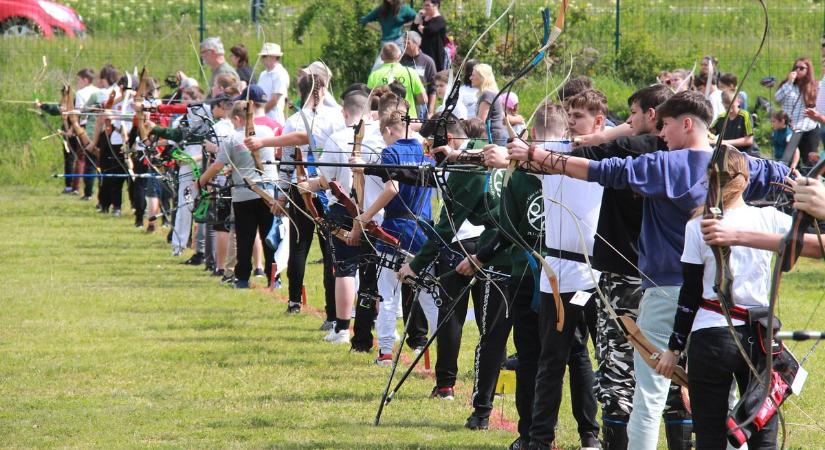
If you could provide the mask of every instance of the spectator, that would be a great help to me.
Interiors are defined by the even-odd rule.
[[[487,64],[479,64],[474,67],[471,77],[473,87],[478,88],[478,105],[476,117],[483,121],[487,121],[488,117],[491,119],[490,124],[490,130],[493,142],[500,145],[504,145],[508,137],[507,132],[503,123],[504,112],[501,103],[493,101],[499,90],[491,67]]]
[[[798,146],[800,153],[800,160],[803,164],[807,164],[810,154],[816,154],[820,141],[818,124],[804,113],[806,108],[814,108],[817,96],[817,85],[815,81],[811,61],[805,57],[797,59],[794,63],[793,69],[782,82],[775,94],[775,99],[780,103],[781,109],[787,113],[790,120],[789,124],[794,132],[802,133]]]
[[[508,121],[517,135],[521,135],[522,131],[525,130],[525,120],[523,116],[518,113],[519,101],[518,97],[514,92],[509,92],[502,96],[500,100],[501,103],[504,108]]]
[[[274,43],[265,43],[259,55],[262,57],[262,61],[266,68],[259,76],[257,84],[261,87],[268,100],[265,106],[266,115],[280,124],[285,124],[285,119],[284,108],[290,82],[288,73],[280,62],[281,58],[283,54],[279,45]]]
[[[738,84],[738,79],[736,75],[732,73],[724,73],[719,77],[718,84],[719,89],[724,91],[728,91],[732,93],[736,91]],[[744,110],[749,111],[748,104],[748,96],[746,92],[740,90],[739,94],[740,102],[740,108]]]
[[[789,116],[783,111],[779,110],[771,113],[771,121],[772,133],[771,138],[773,149],[773,153],[774,159],[779,160],[783,158],[786,147],[792,133],[792,131],[789,125]]]
[[[724,110],[718,117],[711,126],[711,131],[716,135],[722,134],[724,128],[723,142],[721,143],[733,146],[739,150],[746,153],[750,153],[754,143],[753,130],[750,114],[739,108],[740,100],[738,97],[734,98],[732,91],[722,91],[722,99]]]
[[[252,84],[252,75],[253,77],[252,69],[249,64],[248,51],[246,47],[242,44],[237,44],[230,49],[230,59],[235,67],[240,80],[246,83],[247,85]]]
[[[377,86],[390,85],[393,81],[397,81],[405,88],[406,92],[405,98],[410,105],[425,105],[427,102],[427,95],[419,77],[410,70],[410,68],[402,66],[399,62],[401,58],[401,51],[395,43],[390,42],[384,45],[381,52],[381,58],[384,64],[370,74],[367,84],[371,89]],[[410,116],[414,118],[418,118],[416,108],[410,108]]]
[[[480,62],[474,59],[470,59],[464,63],[464,69],[462,72],[461,86],[459,89],[459,102],[463,103],[469,117],[475,117],[477,112],[478,96],[478,90],[472,86],[471,78],[474,67]],[[460,80],[456,80],[457,83]]]
[[[417,105],[418,117],[425,118],[429,116],[429,112],[434,111],[436,97],[435,93],[434,78],[436,71],[436,65],[432,58],[421,51],[421,35],[414,31],[408,31],[404,54],[400,61],[403,66],[409,67],[415,70],[424,86],[428,97],[428,104]]]
[[[230,74],[239,79],[238,74],[233,67],[228,64],[225,60],[224,54],[225,54],[223,45],[219,37],[211,37],[204,40],[200,46],[200,55],[204,62],[213,70],[209,82],[209,92],[211,92],[215,85],[215,81],[218,76],[222,74]]]
[[[448,89],[452,88],[449,86],[450,70],[443,70],[435,74],[434,79],[436,94],[438,98],[443,100],[448,94]],[[452,112],[454,116],[462,120],[465,120],[469,118],[466,106],[459,98]],[[435,113],[440,113],[445,107],[443,103],[436,109]]]
[[[666,84],[676,93],[686,90],[689,87],[693,77],[693,73],[685,69],[677,69],[672,72],[668,81]]]
[[[707,97],[712,106],[713,120],[716,120],[725,110],[722,100],[721,92],[716,85],[718,80],[718,76],[709,77],[705,74],[698,74],[694,79],[694,89]],[[708,87],[708,82],[711,85]]]
[[[424,0],[421,10],[414,20],[413,27],[422,36],[421,43],[421,50],[435,61],[436,71],[440,71],[450,67],[450,55],[446,48],[448,42],[446,21],[439,11],[441,0]]]
[[[377,21],[380,25],[381,36],[380,47],[382,50],[387,43],[393,43],[400,48],[404,45],[404,37],[402,33],[403,26],[416,18],[416,12],[409,5],[404,4],[402,0],[383,0],[381,5],[360,19],[359,22],[362,25]],[[382,64],[382,59],[380,53],[373,66],[372,71],[377,70]]]

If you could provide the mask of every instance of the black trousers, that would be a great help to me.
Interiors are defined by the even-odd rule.
[[[429,325],[425,314],[420,304],[416,299],[418,292],[414,287],[408,284],[401,284],[401,301],[403,317],[404,322],[407,332],[406,344],[412,349],[423,347],[426,343],[428,339]]]
[[[237,260],[234,272],[236,278],[241,281],[249,281],[252,269],[251,261],[256,232],[260,235],[261,240],[264,240],[272,225],[273,217],[267,204],[261,199],[248,200],[250,201],[233,202],[233,207],[235,218]],[[267,276],[267,280],[270,280],[271,270],[274,254],[268,247],[264,246],[265,269]]]
[[[575,293],[562,293],[561,297],[564,305],[565,319],[561,333],[556,328],[556,310],[552,294],[541,292],[538,322],[538,341],[541,347],[537,368],[531,426],[529,432],[531,441],[549,444],[554,441],[562,395],[565,367],[570,367],[570,386],[573,414],[578,424],[578,431],[583,443],[597,441],[599,433],[599,425],[596,420],[597,406],[594,390],[595,378],[587,347],[588,323],[595,323],[595,299],[590,299],[585,308],[569,303]]]
[[[83,165],[83,173],[86,175],[92,175],[96,174],[96,165],[97,163],[93,156],[90,155],[84,152],[82,158],[84,158],[85,162]],[[83,178],[84,192],[84,196],[91,197],[94,187],[96,177],[88,176]]]
[[[295,210],[296,205],[305,211],[304,202],[297,188],[292,186],[289,192],[290,198],[294,204],[290,204],[289,210],[290,226],[290,250],[287,269],[287,276],[289,280],[289,286],[288,293],[290,302],[300,303],[306,268],[308,254],[316,231],[316,223],[300,211]],[[325,303],[326,321],[335,321],[335,285],[333,273],[333,263],[332,252],[329,248],[330,244],[326,235],[319,232],[318,237],[323,260],[323,283],[325,295]],[[314,200],[316,209],[322,212],[322,205],[316,196]]]
[[[147,206],[146,197],[147,183],[149,180],[145,178],[137,178],[133,181],[128,178],[128,191],[131,203],[135,211],[135,218],[136,222],[142,222]]]
[[[350,343],[353,348],[366,349],[371,349],[373,345],[373,338],[372,331],[377,313],[377,306],[380,298],[377,286],[377,265],[372,263],[360,265],[358,274],[359,278],[359,287],[355,311],[355,318],[353,328],[354,333]]]
[[[442,304],[439,308],[439,324],[445,323],[437,336],[438,352],[436,366],[436,383],[438,387],[450,387],[454,386],[458,370],[457,361],[462,339],[462,331],[468,307],[470,290],[472,291],[474,314],[480,337],[479,342],[475,350],[474,367],[474,384],[472,400],[474,415],[487,418],[492,410],[495,388],[502,363],[506,356],[506,344],[512,324],[506,313],[507,289],[506,284],[479,281],[463,295],[459,295],[472,279],[455,273],[446,277],[442,281],[443,290],[441,294]],[[477,240],[462,240],[463,248],[471,254],[475,252]],[[454,269],[440,260],[437,266],[437,273],[442,274]],[[447,320],[446,315],[453,302],[457,302],[452,316]]]
[[[121,149],[121,145],[110,145],[104,134],[100,138],[103,142],[98,145],[101,156],[100,160],[101,170],[104,174],[126,174],[125,163],[122,158]],[[127,177],[103,177],[100,186],[99,198],[102,209],[107,210],[111,207],[117,210],[121,209],[123,185]]]
[[[727,430],[725,425],[729,410],[728,395],[733,379],[737,382],[741,395],[746,390],[752,375],[747,365],[730,336],[730,331],[725,327],[716,327],[692,331],[688,351],[688,364],[690,368],[689,387],[697,449],[725,449],[727,444]],[[753,434],[748,441],[748,448],[752,450],[766,449],[775,449],[777,445],[778,415],[775,415],[761,431]],[[739,338],[757,369],[765,365],[765,357],[760,348],[757,337],[748,326],[740,326],[735,328]]]

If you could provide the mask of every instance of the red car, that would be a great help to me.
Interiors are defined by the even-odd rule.
[[[85,34],[86,28],[80,16],[71,8],[54,2],[43,0],[0,0],[0,35],[5,37],[14,36],[27,36],[42,35],[46,37],[65,36],[73,37]]]

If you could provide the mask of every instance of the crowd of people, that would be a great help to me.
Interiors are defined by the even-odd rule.
[[[656,449],[663,418],[668,449],[725,448],[729,438],[743,436],[751,449],[776,448],[778,424],[775,414],[760,423],[742,424],[736,392],[753,407],[755,378],[747,361],[765,371],[760,324],[749,314],[768,305],[771,258],[791,224],[790,216],[772,207],[749,206],[749,202],[777,195],[778,185],[790,185],[797,209],[825,219],[825,189],[818,178],[795,177],[790,167],[816,164],[819,153],[819,123],[825,123],[825,89],[817,89],[810,61],[802,57],[775,94],[783,110],[772,112],[774,159],[758,157],[747,96],[736,90],[736,76],[718,71],[715,58],[705,57],[700,73],[678,70],[660,75],[660,83],[638,89],[626,100],[631,115],[621,124],[609,113],[607,97],[586,77],[575,77],[538,106],[530,121],[519,114],[517,94],[501,95],[492,66],[469,59],[456,68],[438,0],[426,0],[420,13],[389,0],[361,20],[381,23],[380,55],[368,79],[333,94],[331,70],[317,61],[290,75],[281,63],[281,46],[265,42],[259,55],[263,70],[255,75],[245,46],[232,46],[229,65],[220,38],[204,39],[199,52],[212,73],[207,86],[179,71],[171,94],[162,96],[157,80],[119,71],[111,65],[79,71],[73,100],[81,128],[66,128],[66,174],[88,175],[66,179],[65,191],[90,201],[98,178],[97,211],[121,216],[123,184],[127,184],[136,225],[151,233],[165,226],[174,258],[194,249],[186,264],[202,266],[233,287],[280,286],[282,272],[288,280],[287,314],[301,314],[305,282],[323,283],[326,343],[348,344],[353,352],[376,352],[375,364],[390,367],[399,351],[399,317],[408,347],[420,353],[437,330],[434,399],[454,400],[462,332],[471,297],[480,338],[474,352],[472,410],[465,427],[475,430],[487,429],[511,330],[516,351],[518,434],[509,449],[554,449],[565,374],[568,368],[572,410],[583,449]],[[708,166],[720,155],[730,178],[720,193],[723,216],[702,214],[709,193]],[[729,298],[719,297],[713,246],[731,246]],[[307,261],[315,236],[322,255],[323,280],[305,281]],[[623,323],[630,318],[659,353],[639,352]],[[821,251],[814,235],[805,235],[801,255],[818,258]],[[724,314],[729,299],[734,333],[749,353],[740,356]],[[722,134],[724,147],[715,151],[710,135]],[[294,84],[298,106],[290,113],[290,84]],[[593,369],[587,341],[592,340],[598,370]],[[686,386],[675,374],[690,366]],[[57,104],[42,107],[58,114],[69,111]],[[433,196],[441,198],[436,216]]]

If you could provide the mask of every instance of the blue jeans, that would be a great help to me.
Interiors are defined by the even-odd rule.
[[[634,363],[636,383],[633,399],[633,407],[628,424],[629,448],[636,450],[656,450],[658,439],[660,420],[665,406],[671,379],[658,375],[637,352],[634,352]],[[672,332],[680,287],[676,286],[651,287],[645,291],[640,304],[640,312],[637,323],[644,335],[652,344],[660,349],[666,349]]]

